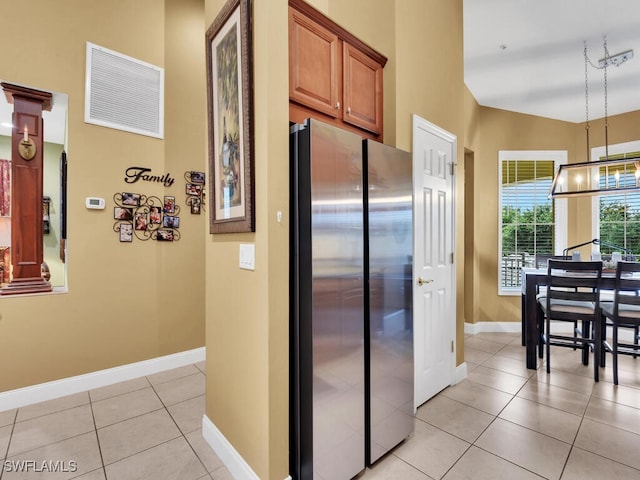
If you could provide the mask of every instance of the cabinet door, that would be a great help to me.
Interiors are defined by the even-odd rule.
[[[383,67],[370,57],[346,42],[343,43],[343,96],[344,106],[343,117],[344,121],[376,133],[381,133],[383,124]]]
[[[293,9],[289,7],[289,75],[290,99],[304,105],[333,117],[338,117],[340,113],[340,102],[341,89],[340,80],[341,70],[339,40],[335,34]]]

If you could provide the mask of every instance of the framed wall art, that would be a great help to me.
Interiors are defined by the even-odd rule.
[[[253,129],[251,29],[251,0],[228,0],[206,33],[208,108],[209,163],[211,179],[210,184],[210,233],[250,232],[254,230]]]

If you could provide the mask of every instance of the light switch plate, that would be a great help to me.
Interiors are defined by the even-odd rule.
[[[239,251],[239,267],[242,269],[255,270],[255,244],[240,244]]]

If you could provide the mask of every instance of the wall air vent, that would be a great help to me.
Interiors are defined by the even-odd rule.
[[[84,122],[163,139],[164,111],[164,69],[99,46],[91,43],[87,42],[86,54],[85,121]]]

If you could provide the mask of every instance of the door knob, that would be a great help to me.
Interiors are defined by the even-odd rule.
[[[426,284],[432,283],[433,281],[432,279],[426,280],[421,276],[419,276],[417,280],[418,285],[421,286],[425,285]]]

